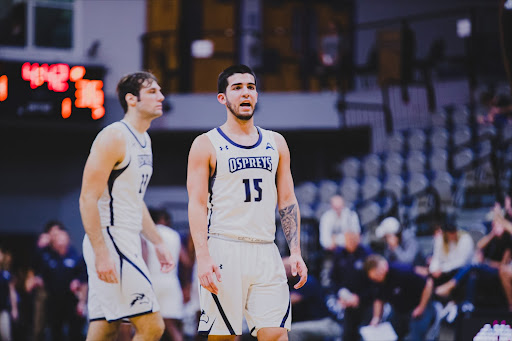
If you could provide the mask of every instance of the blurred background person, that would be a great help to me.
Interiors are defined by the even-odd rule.
[[[160,266],[154,246],[142,237],[142,251],[150,272],[155,293],[160,306],[160,312],[164,320],[165,326],[165,331],[162,340],[183,341],[183,336],[182,324],[184,305],[182,288],[178,277],[179,265],[178,261],[176,267],[168,273],[161,272]],[[179,233],[172,228],[172,217],[166,210],[151,208],[149,210],[152,218],[159,232],[175,260],[179,260],[181,252],[181,241]]]
[[[426,276],[428,271],[427,271],[425,258],[421,250],[413,230],[409,229],[404,229],[396,217],[385,217],[376,229],[375,233],[376,237],[384,239],[385,243],[383,254],[386,259],[391,262],[397,262],[411,265],[417,267],[417,271],[421,271]]]
[[[360,243],[360,233],[357,231],[345,231],[345,247],[340,247],[335,250],[333,261],[333,266],[330,273],[331,283],[330,292],[334,294],[337,299],[337,304],[343,311],[343,317],[342,321],[343,329],[343,341],[353,341],[360,339],[359,328],[370,321],[373,298],[375,287],[369,279],[363,269],[364,262],[368,255],[374,253],[369,247]]]
[[[326,298],[324,290],[317,279],[311,274],[308,275],[308,280],[305,285],[298,289],[293,288],[296,283],[296,278],[292,275],[289,257],[283,257],[283,262],[285,266],[290,292],[290,301],[292,306],[293,318],[291,329],[288,334],[290,341],[322,341],[326,339],[333,340],[341,336],[342,330],[341,326],[332,316],[326,306]]]
[[[85,307],[85,295],[87,275],[84,261],[82,257],[70,243],[70,237],[66,229],[62,226],[53,233],[48,247],[42,255],[43,257],[40,261],[40,266],[38,270],[41,277],[47,297],[45,305],[45,313],[47,324],[48,340],[54,341],[67,340],[85,340],[84,327],[86,323],[84,307]]]
[[[18,320],[18,312],[17,295],[15,290],[14,281],[10,271],[11,257],[11,253],[4,247],[0,247],[0,341],[9,341],[13,340],[13,323]]]
[[[370,279],[377,284],[377,289],[376,300],[374,301],[373,316],[370,325],[376,325],[381,322],[384,303],[389,303],[392,308],[389,320],[398,336],[398,340],[413,340],[418,341],[425,340],[428,331],[434,321],[436,312],[431,300],[433,285],[432,278],[422,276],[416,273],[411,266],[397,263],[390,263],[381,255],[374,254],[369,256],[366,260],[364,266],[365,271]]]
[[[345,206],[345,202],[342,196],[338,195],[331,196],[330,202],[331,208],[322,214],[319,224],[319,233],[320,243],[323,248],[328,251],[333,251],[336,247],[345,245],[344,232],[347,231],[352,231],[361,232],[360,222],[356,212]]]

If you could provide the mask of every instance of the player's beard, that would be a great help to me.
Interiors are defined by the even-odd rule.
[[[236,110],[230,101],[226,99],[226,103],[228,108],[233,115],[237,118],[244,121],[248,121],[249,120],[253,117],[254,113],[254,108],[253,111],[248,115],[244,115],[240,114],[238,110]]]

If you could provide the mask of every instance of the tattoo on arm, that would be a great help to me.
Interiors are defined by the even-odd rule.
[[[299,246],[298,243],[298,229],[297,208],[297,204],[293,204],[280,210],[279,209],[279,213],[281,218],[281,223],[285,237],[289,246],[290,250],[294,248]]]

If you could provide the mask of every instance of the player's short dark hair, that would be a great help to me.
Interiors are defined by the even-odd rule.
[[[126,94],[131,93],[139,99],[140,91],[142,87],[150,86],[154,81],[157,82],[156,77],[152,73],[144,71],[139,71],[124,76],[118,83],[116,91],[117,91],[119,101],[125,113],[127,112],[128,106],[125,98]]]
[[[237,65],[232,65],[227,68],[220,73],[218,77],[218,93],[225,93],[226,89],[228,85],[228,78],[232,75],[238,73],[242,74],[247,73],[251,74],[254,78],[256,83],[256,78],[255,74],[251,68],[245,65],[241,64],[235,64]]]

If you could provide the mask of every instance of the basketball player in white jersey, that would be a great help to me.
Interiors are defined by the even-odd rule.
[[[242,333],[242,316],[245,316],[251,334],[261,341],[286,340],[291,321],[290,299],[285,269],[275,241],[275,213],[278,206],[282,225],[290,250],[291,270],[294,276],[300,274],[300,279],[294,287],[299,288],[307,281],[307,268],[301,256],[300,241],[300,216],[290,169],[290,154],[285,139],[278,133],[254,126],[253,115],[258,98],[255,75],[246,65],[232,65],[219,74],[217,100],[226,107],[227,119],[223,125],[197,137],[192,144],[189,156],[187,185],[189,198],[189,222],[197,258],[200,293],[201,314],[198,328],[199,334],[208,335],[209,340],[233,340]]]
[[[171,271],[174,263],[171,253],[166,247],[151,218],[143,199],[152,171],[152,158],[151,141],[147,131],[152,120],[162,115],[162,102],[164,98],[156,79],[152,74],[145,72],[136,72],[123,77],[119,82],[117,88],[118,96],[125,113],[123,119],[104,128],[97,136],[93,143],[84,169],[82,187],[80,197],[80,211],[84,228],[86,233],[83,243],[83,254],[87,265],[89,286],[88,305],[89,327],[86,340],[114,340],[118,332],[121,321],[128,319],[135,327],[135,334],[133,340],[159,340],[164,330],[164,325],[152,287],[148,269],[142,256],[140,233],[147,239],[154,244],[163,273]]]

